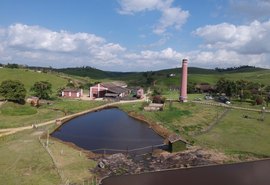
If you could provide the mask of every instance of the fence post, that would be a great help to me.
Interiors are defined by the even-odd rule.
[[[126,155],[128,155],[129,150],[127,145]]]
[[[48,148],[49,144],[49,130],[47,130],[47,136],[46,145]]]

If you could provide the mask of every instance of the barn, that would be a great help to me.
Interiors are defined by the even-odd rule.
[[[67,88],[63,90],[62,93],[62,97],[73,98],[79,98],[83,96],[83,90],[81,89],[69,88]]]
[[[124,83],[114,82],[109,82],[105,83],[100,83],[95,85],[91,87],[90,88],[89,95],[90,99],[101,98],[120,98],[124,97],[128,95],[130,91],[126,87],[128,86]]]

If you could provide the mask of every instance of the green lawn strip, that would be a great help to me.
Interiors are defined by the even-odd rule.
[[[37,109],[28,104],[23,105],[17,104],[10,102],[8,102],[4,104],[1,109],[1,114],[3,114],[5,116],[19,116],[28,115],[32,115],[37,113]]]
[[[18,127],[27,126],[44,122],[62,117],[66,114],[67,115],[79,112],[86,110],[105,104],[105,102],[99,101],[87,101],[75,100],[62,99],[54,101],[52,105],[43,105],[39,108],[31,107],[28,104],[22,105],[11,103],[6,103],[0,107],[0,128],[11,128]]]
[[[62,173],[67,182],[71,184],[82,184],[85,182],[86,184],[92,182],[92,178],[94,178],[94,176],[89,170],[95,167],[96,166],[96,162],[88,158],[86,153],[79,151],[79,149],[76,149],[55,139],[50,139],[50,141],[49,148],[56,163],[57,167]],[[42,141],[45,142],[44,138]]]
[[[166,97],[166,99],[180,100],[179,99],[179,95],[180,97],[179,91],[164,91],[162,96]],[[188,94],[188,100],[191,101],[197,98],[201,98],[203,101],[205,94]]]
[[[51,159],[47,153],[41,145],[38,140],[38,131],[28,130],[30,131],[25,131],[12,135],[0,138],[0,176],[0,180],[1,184],[10,185],[18,184],[23,185],[36,184],[43,185],[60,184],[61,182],[60,178],[53,164]]]
[[[266,157],[264,156],[270,156],[270,114],[265,114],[265,121],[259,121],[261,115],[256,112],[236,110],[231,110],[212,130],[205,134],[196,137],[197,143],[208,147],[220,149],[221,150],[228,154],[249,155]],[[248,115],[249,118],[244,118],[244,115]]]
[[[60,99],[56,101],[51,105],[47,105],[46,108],[54,110],[59,110],[67,114],[71,114],[76,113],[89,109],[106,104],[108,102],[102,101],[87,101],[72,99]]]

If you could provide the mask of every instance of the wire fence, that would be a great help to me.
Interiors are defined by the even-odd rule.
[[[159,149],[166,150],[168,149],[168,145],[166,144],[161,144],[157,145],[154,145],[148,146],[137,148],[128,148],[128,147],[125,149],[115,149],[103,148],[91,150],[90,151],[95,153],[104,154],[108,154],[121,153],[129,155],[133,155],[137,156],[138,155],[142,155],[150,153],[153,153],[154,150]]]

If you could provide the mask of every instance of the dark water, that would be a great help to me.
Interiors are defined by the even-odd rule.
[[[163,144],[164,139],[157,134],[145,124],[131,117],[126,113],[116,108],[112,108],[86,114],[71,120],[66,123],[53,133],[52,132],[52,136],[60,139],[64,141],[71,142],[82,148],[89,150],[106,149],[121,150],[125,151],[139,148],[148,146],[157,145]],[[109,150],[105,152],[111,153],[115,153],[118,151],[109,151]],[[98,152],[103,152],[103,150],[99,150]]]
[[[204,167],[193,168],[158,172],[136,175],[118,176],[107,178],[102,181],[102,185],[166,185],[270,185],[270,160],[262,160],[264,161],[259,161],[227,165],[223,165]]]

